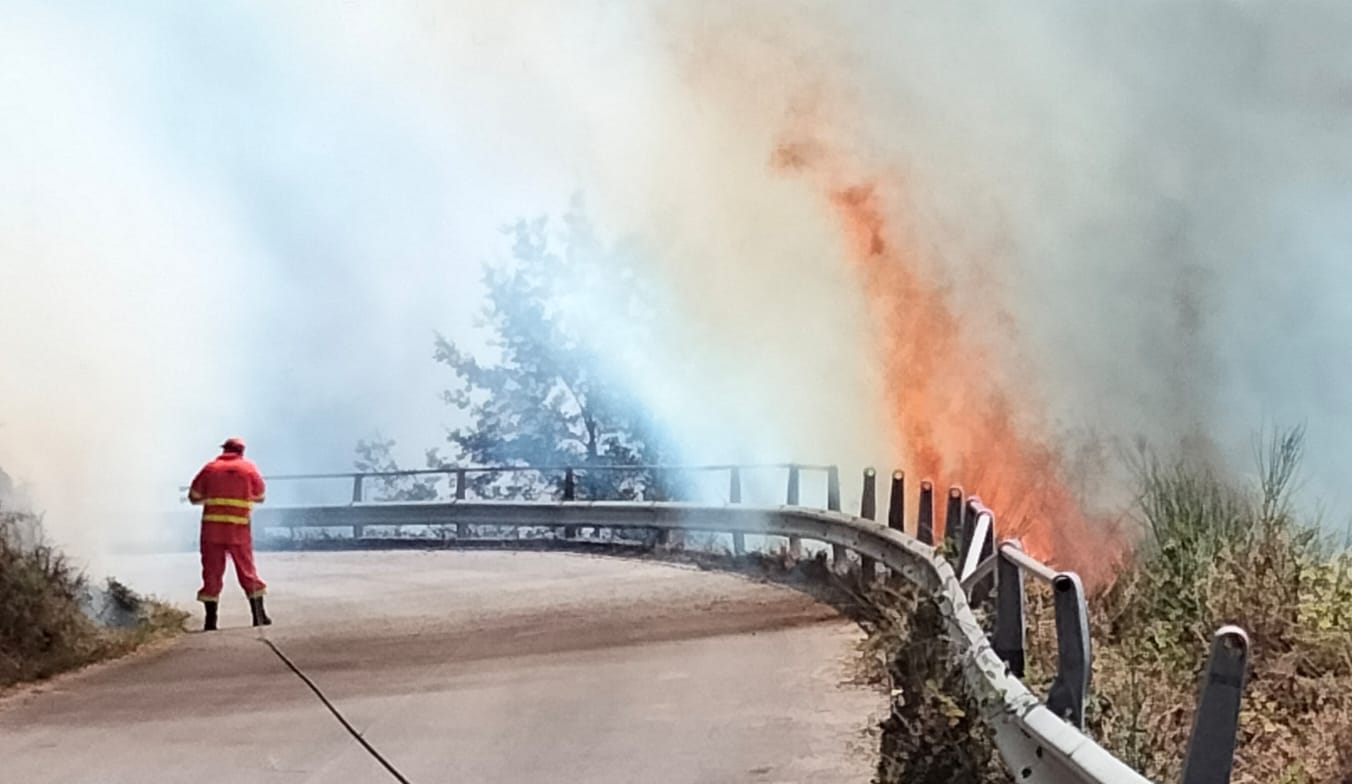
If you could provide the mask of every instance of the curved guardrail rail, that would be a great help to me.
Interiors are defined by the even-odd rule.
[[[866,471],[860,516],[840,512],[838,471],[828,466],[828,511],[789,505],[776,507],[718,506],[673,502],[558,501],[554,502],[469,501],[381,502],[295,507],[262,507],[254,511],[256,528],[348,528],[359,538],[366,528],[381,526],[434,526],[466,538],[474,526],[553,529],[570,538],[582,529],[650,529],[666,540],[675,532],[696,531],[731,534],[740,553],[747,535],[786,537],[795,552],[804,539],[829,544],[834,562],[843,563],[856,553],[866,578],[880,565],[936,598],[945,622],[951,653],[995,732],[996,745],[1017,782],[1045,783],[1146,784],[1146,779],[1083,733],[1083,711],[1091,673],[1091,651],[1084,589],[1077,574],[1053,570],[1025,553],[1015,539],[996,544],[995,516],[975,498],[964,499],[960,487],[949,490],[945,512],[944,547],[958,554],[959,571],[933,546],[934,488],[922,482],[914,537],[903,531],[903,474],[893,473],[888,524],[876,523],[876,475]],[[1247,635],[1235,626],[1217,630],[1203,677],[1192,737],[1183,766],[1183,784],[1221,784],[1229,780],[1248,651]],[[1020,680],[1024,672],[1024,577],[1028,576],[1052,584],[1059,668],[1045,703]],[[971,608],[994,594],[995,632],[989,640]],[[790,465],[789,500],[797,500],[797,471]],[[731,502],[740,500],[736,467],[732,467]],[[571,496],[572,482],[566,482],[563,494]]]

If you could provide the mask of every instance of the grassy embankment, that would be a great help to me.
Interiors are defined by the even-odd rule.
[[[1329,540],[1316,521],[1302,518],[1290,502],[1301,454],[1302,432],[1278,434],[1260,450],[1257,480],[1241,483],[1189,462],[1140,461],[1138,514],[1144,534],[1132,557],[1110,585],[1089,597],[1094,660],[1086,727],[1089,736],[1155,782],[1178,781],[1210,637],[1221,624],[1236,623],[1251,636],[1251,655],[1233,783],[1346,784],[1352,781],[1352,555],[1345,540]],[[1008,781],[1008,777],[993,760],[989,737],[956,674],[945,667],[936,607],[905,592],[872,600],[877,609],[866,654],[884,664],[896,694],[894,714],[884,727],[881,782]],[[1032,591],[1028,686],[1045,695],[1056,662],[1049,594]]]
[[[111,578],[101,587],[90,585],[87,578],[69,559],[43,539],[40,517],[0,506],[0,691],[19,683],[46,678],[62,672],[130,653],[144,644],[182,632],[188,614],[159,602],[142,597]]]

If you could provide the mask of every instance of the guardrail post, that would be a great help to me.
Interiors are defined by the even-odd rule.
[[[965,544],[966,553],[962,562],[962,575],[964,579],[981,564],[994,555],[995,549],[995,520],[992,512],[983,505],[978,497],[973,497],[968,506],[974,516],[972,537]],[[993,578],[983,577],[970,586],[969,602],[974,608],[987,600],[993,587]]]
[[[657,535],[657,540],[660,546],[680,548],[685,545],[685,534],[684,530],[660,529]],[[665,487],[664,500],[672,502],[680,500],[677,486],[673,483],[662,482],[661,477],[672,472],[663,472],[654,468],[654,476],[658,478],[661,485]]]
[[[871,521],[876,519],[876,472],[874,468],[870,467],[864,470],[860,517]],[[863,555],[861,559],[861,579],[866,586],[876,578],[876,561],[872,558]]]
[[[1090,682],[1091,656],[1087,609],[1083,585],[1077,574],[1070,572],[1057,573],[1053,581],[1053,595],[1058,657],[1057,673],[1049,691],[1046,705],[1054,714],[1083,730],[1085,700]]]
[[[965,580],[976,571],[976,567],[980,564],[980,552],[981,546],[975,540],[980,539],[985,539],[991,526],[990,515],[974,499],[967,505],[967,517],[964,521],[964,540],[963,553],[958,563],[960,579]]]
[[[576,496],[576,482],[575,473],[573,468],[567,468],[565,471],[562,495],[562,500],[566,502],[574,501]],[[577,530],[576,526],[565,526],[564,531],[564,539],[571,539],[575,538],[577,534]]]
[[[729,504],[741,504],[741,483],[739,467],[734,466],[730,469],[729,484]],[[744,555],[746,551],[744,534],[740,532],[733,532],[733,539],[734,555],[739,556]]]
[[[959,570],[966,562],[971,550],[976,532],[976,524],[980,503],[979,498],[971,495],[963,506],[963,513],[961,527],[960,545],[957,563]]]
[[[799,506],[799,467],[794,463],[789,468],[786,496],[786,505],[791,506]],[[800,559],[802,551],[801,537],[791,535],[788,539],[789,556],[795,560]]]
[[[934,545],[933,526],[934,519],[933,504],[933,484],[928,480],[921,480],[917,520],[917,539],[927,545]]]
[[[1191,735],[1183,767],[1182,784],[1228,784],[1231,777],[1242,693],[1246,682],[1249,641],[1244,629],[1229,624],[1215,633],[1203,678]]]
[[[954,555],[961,550],[961,526],[963,503],[963,490],[959,485],[949,487],[944,530],[944,548]]]
[[[353,478],[352,503],[361,503],[363,500],[363,486],[364,476],[360,475],[355,475]]]
[[[458,469],[455,473],[455,492],[454,496],[457,501],[465,500],[467,491],[467,475],[465,469]],[[464,540],[470,538],[469,527],[468,523],[457,523],[456,530],[456,536],[457,540]]]
[[[1016,565],[1000,555],[996,562],[996,601],[995,630],[992,646],[995,652],[1008,666],[1014,677],[1022,679],[1025,674],[1025,663],[1026,631],[1024,618],[1025,610],[1025,599],[1022,570]],[[1021,550],[1021,544],[1016,540],[1006,544]]]
[[[895,530],[904,532],[904,486],[904,472],[900,470],[893,470],[891,477],[888,516],[888,526]]]
[[[904,515],[905,481],[904,471],[894,470],[891,475],[889,498],[888,516],[887,520],[889,528],[904,533]],[[891,573],[889,580],[894,586],[898,584],[901,578],[897,573]]]
[[[670,547],[677,542],[680,532],[669,529],[661,529],[657,531],[656,538],[658,546],[663,547]],[[666,492],[662,493],[665,501],[677,501],[676,494],[672,492],[673,488],[665,488]],[[654,476],[659,476],[658,472],[654,471]]]
[[[980,560],[984,561],[995,555],[997,537],[996,532],[997,522],[992,513],[991,520],[981,550],[981,556]],[[973,597],[978,603],[983,602],[988,595],[994,590],[994,575],[977,583],[973,590]]]
[[[840,487],[839,469],[837,465],[831,465],[827,471],[827,511],[841,511]],[[832,544],[832,565],[838,572],[842,566],[848,567],[848,551],[843,545]]]

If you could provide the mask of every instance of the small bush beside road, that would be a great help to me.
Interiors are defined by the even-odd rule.
[[[0,690],[27,681],[41,679],[97,662],[126,654],[149,642],[182,632],[188,614],[157,601],[145,598],[111,578],[102,585],[91,585],[85,575],[72,562],[43,538],[40,517],[0,506]]]

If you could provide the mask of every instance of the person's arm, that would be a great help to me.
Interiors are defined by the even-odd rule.
[[[197,474],[192,481],[188,494],[189,502],[194,505],[201,505],[206,497],[205,479],[206,475],[206,470],[204,466]]]
[[[265,483],[261,475],[255,467],[250,475],[251,493],[253,503],[262,503],[265,499]]]

